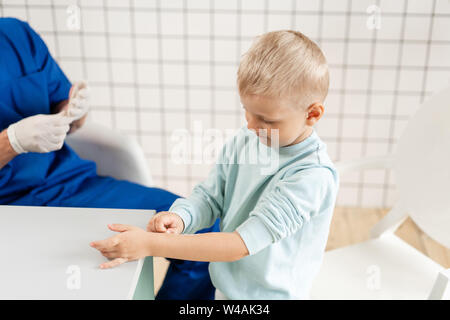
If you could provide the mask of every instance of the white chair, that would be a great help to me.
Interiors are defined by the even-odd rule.
[[[364,159],[357,161],[337,163],[337,168],[341,175],[349,171],[378,168],[392,168],[395,175],[399,199],[387,215],[372,228],[370,240],[356,244],[326,252],[320,272],[314,281],[310,295],[310,299],[450,299],[450,270],[438,264],[396,236],[394,232],[408,216],[429,236],[446,247],[450,247],[450,90],[449,87],[426,101],[411,119],[399,140],[395,154],[389,156]]]
[[[153,184],[150,172],[142,149],[136,141],[136,140],[126,136],[117,131],[93,122],[87,121],[85,125],[73,134],[68,135],[66,141],[77,153],[81,158],[94,161],[97,165],[97,173],[101,176],[109,176],[121,180],[126,180],[146,186],[152,186]]]

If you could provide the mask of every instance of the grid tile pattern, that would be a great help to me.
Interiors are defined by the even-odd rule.
[[[62,67],[71,80],[87,79],[92,89],[92,119],[136,138],[144,149],[156,184],[187,197],[194,185],[206,177],[211,165],[192,164],[180,165],[171,161],[172,133],[175,128],[191,129],[196,120],[205,128],[236,129],[245,123],[235,84],[235,77],[241,54],[245,52],[255,36],[271,30],[294,29],[303,32],[321,46],[330,64],[331,86],[325,106],[325,114],[316,127],[318,133],[327,145],[330,156],[335,161],[345,160],[394,152],[397,140],[417,107],[427,96],[449,84],[450,58],[450,2],[446,0],[318,0],[314,1],[278,0],[188,0],[0,0],[0,15],[17,17],[27,21],[39,32]],[[343,176],[337,205],[373,207],[389,207],[396,199],[394,176],[390,170],[368,170]],[[68,29],[68,8],[75,4],[80,10],[80,30]],[[380,11],[380,29],[368,27],[374,13],[367,8],[375,5]]]

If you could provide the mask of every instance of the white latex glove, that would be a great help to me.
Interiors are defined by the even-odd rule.
[[[72,119],[73,122],[81,118],[88,112],[89,108],[89,90],[85,81],[81,81],[79,82],[75,82],[72,87],[69,94],[69,100],[66,115]]]
[[[49,115],[41,114],[29,117],[21,120],[9,126],[7,130],[7,134],[12,147],[18,154],[22,153],[31,152],[45,153],[61,149],[64,143],[65,138],[70,128],[71,119],[62,112],[61,113]]]

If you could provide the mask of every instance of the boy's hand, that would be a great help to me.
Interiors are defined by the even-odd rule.
[[[152,217],[147,226],[147,231],[151,232],[166,233],[170,233],[179,234],[183,232],[184,228],[184,223],[180,216],[175,213],[164,211],[158,213]]]
[[[109,229],[120,233],[114,236],[104,240],[96,241],[90,243],[90,246],[98,250],[106,257],[113,260],[100,265],[101,269],[111,268],[126,262],[136,260],[145,257],[149,255],[149,248],[148,233],[144,230],[140,228],[128,225],[116,224],[108,225]]]

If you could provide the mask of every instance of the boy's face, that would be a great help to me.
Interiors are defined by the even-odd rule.
[[[311,133],[313,125],[319,120],[323,113],[324,107],[319,103],[315,103],[305,109],[298,105],[298,103],[292,99],[271,98],[257,95],[246,95],[240,97],[245,113],[248,129],[253,130],[260,138],[263,143],[269,146],[277,144],[272,142],[271,138],[275,139],[274,129],[278,129],[279,139],[279,147],[282,147],[296,144],[307,138]],[[267,136],[267,141],[263,136],[265,132],[261,130],[266,128]]]

